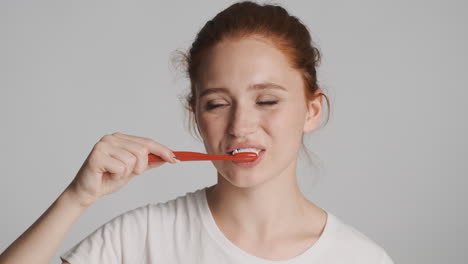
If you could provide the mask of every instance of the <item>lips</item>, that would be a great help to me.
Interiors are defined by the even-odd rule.
[[[258,149],[262,151],[266,150],[264,149],[266,148],[262,145],[254,143],[247,142],[244,142],[240,143],[235,143],[229,146],[227,150],[227,153],[230,154],[236,149],[253,148]]]
[[[236,161],[232,161],[234,164],[240,167],[247,168],[252,168],[257,166],[263,159],[265,155],[265,151],[263,150],[258,154],[258,158],[252,161],[246,162]]]

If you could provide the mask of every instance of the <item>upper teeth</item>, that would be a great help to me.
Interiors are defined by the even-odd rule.
[[[242,149],[235,149],[232,153],[232,155],[234,155],[238,153],[247,152],[255,152],[258,156],[258,154],[261,150],[260,149],[252,148],[244,148]]]

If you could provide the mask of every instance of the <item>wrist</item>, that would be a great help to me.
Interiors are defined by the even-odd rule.
[[[95,199],[90,197],[86,197],[77,193],[71,185],[69,185],[60,196],[61,199],[65,201],[69,204],[71,204],[75,207],[82,209],[86,209],[92,205],[95,201]]]

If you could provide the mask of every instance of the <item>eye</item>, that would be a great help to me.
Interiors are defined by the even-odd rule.
[[[263,105],[274,105],[278,103],[278,101],[260,101],[262,102],[258,102],[258,104]]]
[[[212,110],[219,107],[225,106],[226,104],[207,103],[206,108],[207,111]],[[260,105],[265,105],[269,106],[274,105],[278,103],[278,101],[261,101],[256,103]]]
[[[206,108],[207,110],[211,110],[221,106],[223,106],[226,104],[219,104],[209,103],[206,105]]]

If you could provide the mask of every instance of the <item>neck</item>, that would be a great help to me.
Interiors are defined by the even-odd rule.
[[[216,223],[227,233],[232,233],[232,236],[239,236],[246,235],[254,239],[262,240],[266,240],[273,236],[280,234],[282,230],[286,230],[290,229],[291,225],[297,225],[304,222],[310,211],[311,204],[304,196],[298,187],[296,173],[296,164],[294,163],[279,175],[253,187],[239,187],[235,186],[226,180],[223,176],[218,174],[218,184],[211,186],[207,191],[207,197],[209,206]]]

